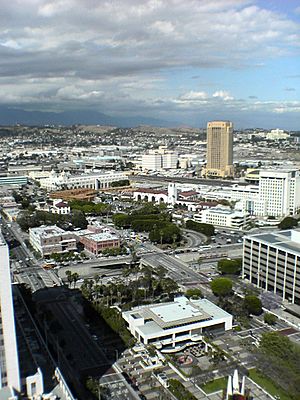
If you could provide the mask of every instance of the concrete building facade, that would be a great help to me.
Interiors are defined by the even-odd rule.
[[[178,166],[178,153],[174,151],[166,149],[165,146],[160,146],[159,149],[153,150],[149,150],[148,154],[142,155],[142,170],[161,170],[176,169]]]
[[[210,176],[229,177],[234,175],[233,162],[233,126],[232,122],[226,121],[213,121],[207,123],[207,163],[205,171],[205,176]]]
[[[34,249],[40,253],[43,257],[50,255],[53,253],[63,253],[71,251],[75,251],[77,248],[75,235],[71,232],[65,231],[55,225],[51,226],[43,226],[29,229],[29,239],[30,243]]]
[[[89,252],[97,256],[101,252],[106,249],[112,249],[119,248],[120,246],[120,238],[115,234],[107,232],[100,232],[102,233],[97,233],[89,235],[81,236],[80,238],[80,242],[84,245],[84,249]]]
[[[4,240],[0,231],[0,318],[0,389],[3,387],[9,387],[19,392],[21,388],[20,385],[20,379],[19,364],[17,348],[13,301],[11,283],[11,278],[8,246]]]
[[[258,216],[263,216],[284,217],[284,216],[296,214],[300,207],[300,174],[298,170],[284,170],[280,171],[276,170],[261,170],[259,177],[259,190],[258,199],[255,205],[255,214]]]
[[[51,191],[66,189],[77,189],[81,188],[94,189],[96,190],[108,188],[110,187],[112,182],[115,182],[128,179],[127,175],[123,172],[109,171],[100,171],[87,174],[73,175],[63,172],[59,174],[52,172],[50,177],[46,179],[41,179],[40,182],[41,188]]]
[[[205,333],[209,331],[222,331],[232,329],[232,316],[217,306],[206,299],[194,300],[190,300],[183,296],[175,298],[173,302],[167,303],[155,304],[133,308],[132,310],[123,312],[122,316],[126,322],[131,333],[141,342],[145,344],[152,344],[163,352],[174,352],[182,350],[188,343],[201,341]]]
[[[243,262],[242,273],[243,277],[258,287],[272,292],[293,303],[300,304],[300,230],[287,230],[274,233],[266,233],[247,236],[244,238],[243,253]]]
[[[211,224],[216,226],[220,226],[238,229],[245,227],[250,221],[250,217],[249,213],[241,211],[233,210],[226,206],[218,205],[218,206],[202,210],[200,214],[194,215],[194,219],[198,222],[206,223]]]

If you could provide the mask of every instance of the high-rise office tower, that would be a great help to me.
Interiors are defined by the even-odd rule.
[[[213,121],[207,123],[207,163],[205,173],[206,176],[210,176],[229,177],[234,175],[233,164],[233,126],[232,122],[226,121]]]
[[[19,365],[17,349],[15,325],[13,302],[9,258],[9,252],[8,247],[0,231],[0,389],[8,386],[20,392],[20,382]]]
[[[290,170],[261,170],[259,176],[259,199],[255,205],[255,214],[259,216],[263,216],[282,217],[296,214],[300,208],[300,170],[292,169]]]

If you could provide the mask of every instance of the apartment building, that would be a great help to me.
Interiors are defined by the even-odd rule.
[[[242,271],[243,277],[258,287],[274,293],[291,302],[300,304],[300,230],[287,230],[274,233],[266,233],[246,236],[244,239],[243,252],[243,264]]]

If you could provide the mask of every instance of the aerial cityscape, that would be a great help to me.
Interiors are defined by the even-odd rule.
[[[0,400],[300,400],[300,73],[300,3],[296,0],[186,0],[114,0],[102,2],[95,0],[14,0],[1,3],[0,62]]]

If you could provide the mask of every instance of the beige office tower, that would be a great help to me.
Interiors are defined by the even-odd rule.
[[[226,121],[213,121],[207,123],[207,165],[205,171],[205,176],[231,177],[234,175],[233,162],[233,126],[232,122]]]

